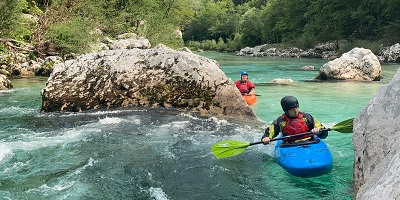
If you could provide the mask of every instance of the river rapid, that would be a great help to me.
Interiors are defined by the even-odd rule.
[[[40,91],[46,84],[47,78],[11,79],[15,88],[0,93],[0,198],[5,199],[127,199],[255,199],[349,199],[353,196],[351,189],[353,158],[352,135],[331,131],[325,140],[334,156],[333,171],[323,176],[312,178],[300,178],[292,176],[279,167],[272,157],[272,145],[257,145],[249,147],[240,155],[222,159],[215,158],[210,149],[213,144],[222,140],[231,139],[250,142],[259,141],[265,126],[253,127],[215,118],[203,118],[190,113],[182,113],[166,109],[155,109],[135,108],[91,111],[79,113],[68,113],[64,112],[40,113],[41,101]],[[260,95],[257,103],[252,107],[259,118],[267,124],[283,113],[278,102],[284,95],[294,95],[300,100],[300,110],[310,113],[329,128],[339,122],[356,116],[383,84],[388,83],[400,65],[382,65],[382,72],[383,79],[378,82],[317,82],[311,81],[319,72],[302,70],[302,66],[311,65],[319,68],[328,61],[319,59],[238,57],[232,54],[203,52],[198,54],[217,60],[225,73],[233,80],[239,79],[241,70],[248,71],[250,80],[256,84],[256,93]],[[270,81],[277,78],[291,79],[295,82],[289,84],[271,84]]]

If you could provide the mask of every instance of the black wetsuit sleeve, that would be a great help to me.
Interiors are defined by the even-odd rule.
[[[269,128],[271,127],[267,127],[265,130],[265,131],[262,137],[261,136],[261,140],[266,137],[269,137]]]
[[[274,120],[272,124],[267,128],[265,130],[264,134],[261,139],[265,138],[266,137],[270,137],[271,139],[279,135],[280,129],[280,124],[279,126],[280,121],[279,118],[275,120]]]

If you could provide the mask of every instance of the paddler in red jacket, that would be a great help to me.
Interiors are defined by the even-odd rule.
[[[249,80],[248,79],[248,73],[246,71],[242,71],[240,75],[241,79],[236,81],[235,82],[236,87],[237,87],[242,94],[242,95],[246,95],[253,94],[254,92],[255,85]]]
[[[261,137],[264,144],[268,144],[271,138],[278,136],[281,131],[283,136],[291,135],[308,132],[312,132],[310,134],[288,138],[287,140],[284,140],[284,142],[289,142],[289,143],[305,141],[314,139],[314,134],[318,133],[318,137],[322,139],[326,138],[328,135],[328,131],[323,131],[319,133],[321,129],[326,128],[310,114],[303,112],[299,112],[299,102],[295,97],[291,96],[286,96],[281,99],[281,104],[284,114],[273,121],[273,123],[265,130],[265,134]]]

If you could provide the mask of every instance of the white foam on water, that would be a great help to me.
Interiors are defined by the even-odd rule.
[[[188,121],[176,121],[174,122],[173,122],[166,124],[161,125],[160,127],[165,127],[180,128],[184,128],[191,123]]]
[[[84,194],[89,190],[85,183],[78,182],[73,180],[75,176],[81,174],[83,170],[84,170],[89,167],[93,166],[93,164],[97,162],[91,157],[90,157],[85,165],[76,169],[71,173],[70,173],[61,179],[56,179],[51,183],[46,183],[36,188],[28,189],[27,193],[36,193],[42,194],[47,196],[50,195],[54,194],[58,194],[63,191],[65,191],[68,193],[63,197],[70,197],[75,195]],[[73,187],[75,192],[73,194],[69,192]]]
[[[103,125],[115,124],[119,124],[127,120],[121,118],[115,117],[107,117],[102,119],[101,120],[100,118],[99,123]]]
[[[3,143],[0,143],[0,163],[4,162],[2,161],[4,160],[2,159],[7,160],[7,158],[12,157],[12,149],[7,145]]]
[[[21,162],[17,162],[15,163],[14,163],[12,167],[8,168],[6,168],[0,173],[6,174],[11,173],[15,170],[18,170],[26,166],[27,165],[29,164]]]
[[[178,115],[191,119],[201,121],[207,121],[216,123],[218,125],[226,125],[230,124],[227,120],[223,119],[220,119],[216,117],[210,117],[206,119],[197,117],[198,116],[193,116],[192,114],[188,113],[181,113]]]
[[[165,193],[161,188],[155,188],[151,187],[150,189],[149,187],[149,191],[152,198],[156,200],[168,200],[168,196]]]
[[[9,115],[10,116],[23,116],[27,114],[28,113],[36,113],[37,111],[36,109],[24,108],[23,108],[16,106],[9,106],[11,107],[7,107],[0,110],[0,113],[5,116]]]
[[[0,143],[0,150],[1,148],[0,157],[0,162],[2,162],[7,158],[12,156],[13,152],[20,150],[25,151],[31,151],[37,149],[59,145],[65,145],[69,143],[73,143],[85,139],[85,135],[93,133],[101,132],[101,129],[97,128],[87,127],[81,128],[77,128],[69,129],[64,132],[60,132],[60,130],[57,130],[57,133],[49,132],[42,132],[38,133],[32,132],[28,134],[24,134],[24,136],[20,140],[4,142]]]
[[[62,115],[65,116],[78,116],[82,115],[87,116],[95,116],[111,114],[131,113],[134,112],[146,112],[149,110],[145,109],[126,109],[124,110],[103,110],[92,112],[73,112],[66,114]]]
[[[34,193],[38,192],[47,194],[48,196],[49,194],[54,192],[66,190],[72,187],[75,183],[75,181],[70,181],[68,182],[64,182],[51,186],[47,185],[49,184],[44,184],[40,186],[37,188],[30,189],[26,192],[30,193]]]
[[[137,124],[141,124],[141,122],[140,118],[139,118],[136,116],[131,116],[127,118],[127,121],[131,122],[129,123]]]

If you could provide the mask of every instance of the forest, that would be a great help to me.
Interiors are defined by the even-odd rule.
[[[400,0],[244,0],[0,0],[0,6],[3,10],[0,14],[0,53],[4,53],[12,49],[23,49],[26,44],[35,47],[28,53],[33,56],[46,56],[52,53],[47,49],[51,45],[56,54],[61,55],[72,52],[79,54],[90,52],[90,44],[100,41],[105,37],[113,38],[122,33],[132,32],[149,39],[153,46],[160,43],[176,48],[185,46],[195,50],[199,49],[226,52],[233,52],[245,47],[251,47],[264,44],[273,44],[294,46],[302,48],[310,48],[319,43],[345,41],[347,45],[353,46],[362,45],[373,50],[383,45],[390,45],[399,42],[400,30],[400,9],[396,9],[400,4]]]

